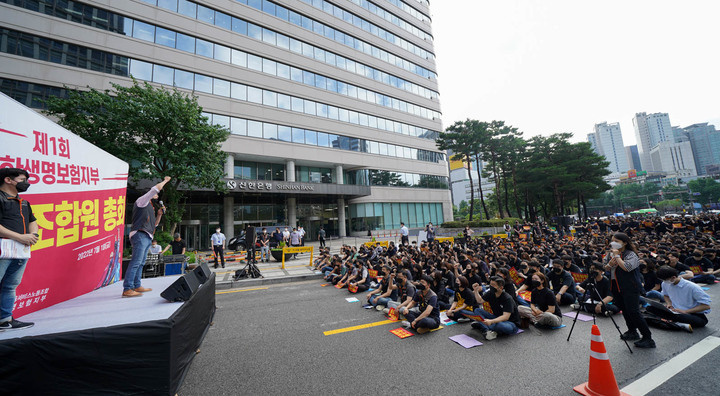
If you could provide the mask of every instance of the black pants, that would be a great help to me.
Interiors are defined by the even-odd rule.
[[[319,237],[319,241],[320,245],[318,245],[322,248],[324,248],[326,246],[325,243],[325,238],[323,237]]]
[[[686,314],[673,314],[663,310],[648,306],[647,311],[662,318],[670,320],[681,323],[685,323],[690,324],[693,328],[697,328],[704,327],[708,322],[706,315],[700,313]]]
[[[409,238],[408,236],[402,235],[401,238],[401,245],[409,244]]]
[[[629,331],[633,332],[639,330],[643,338],[651,339],[651,333],[646,322],[640,313],[639,306],[639,301],[640,295],[639,290],[621,291],[618,290],[615,283],[612,284],[613,303],[621,310]]]
[[[218,257],[220,258],[222,265],[223,269],[225,267],[224,254],[222,245],[216,245],[212,247],[215,254],[214,263],[215,268],[217,268],[218,264]]]
[[[435,329],[441,325],[437,319],[431,317],[427,317],[420,320],[416,325],[416,329],[422,328]],[[405,315],[407,321],[411,323],[421,314],[410,311]]]

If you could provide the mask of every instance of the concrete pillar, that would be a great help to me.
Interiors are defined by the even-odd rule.
[[[339,237],[347,237],[346,227],[345,206],[345,198],[338,198],[338,229]]]
[[[288,225],[290,228],[290,232],[292,229],[292,227],[296,227],[297,221],[296,198],[294,197],[288,197],[287,199],[288,217]]]
[[[336,165],[336,184],[344,184],[344,178],[343,169],[342,165]]]
[[[291,182],[295,182],[295,161],[291,160],[286,161],[285,175],[286,181]]]
[[[234,160],[235,162],[234,156],[230,155],[228,155],[226,159],[225,168],[225,173],[226,177],[231,179],[235,177],[234,174]]]
[[[225,196],[223,206],[223,213],[224,233],[228,241],[230,239],[234,236],[234,196]]]

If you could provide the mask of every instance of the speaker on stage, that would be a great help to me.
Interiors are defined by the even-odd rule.
[[[161,297],[162,297],[171,302],[188,301],[197,290],[200,284],[198,280],[198,277],[194,272],[185,274],[177,279],[177,280],[161,293]]]
[[[204,284],[209,278],[211,274],[211,272],[209,268],[205,262],[202,262],[200,265],[193,270],[193,273],[196,277],[200,285]]]

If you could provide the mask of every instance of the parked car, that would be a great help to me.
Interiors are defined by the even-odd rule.
[[[242,230],[241,234],[230,239],[227,244],[227,248],[230,250],[241,251],[246,251],[247,245],[245,238],[245,232]],[[260,243],[256,243],[256,249],[260,249]]]

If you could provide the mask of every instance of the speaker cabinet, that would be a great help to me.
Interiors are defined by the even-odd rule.
[[[200,284],[197,275],[194,273],[188,273],[177,279],[177,280],[161,293],[161,297],[162,297],[171,302],[188,301],[197,290]]]
[[[193,273],[196,277],[200,285],[204,284],[210,277],[211,273],[210,269],[204,261],[200,265],[193,270]]]

